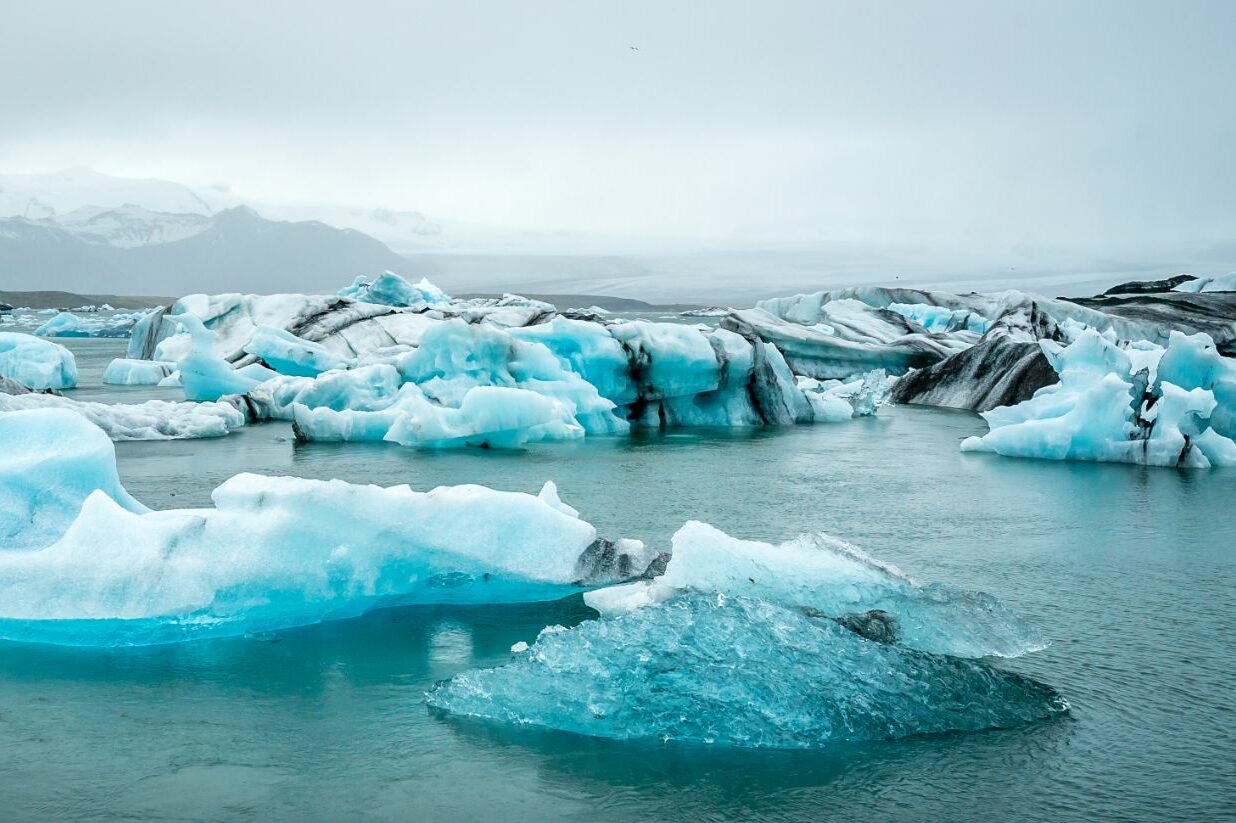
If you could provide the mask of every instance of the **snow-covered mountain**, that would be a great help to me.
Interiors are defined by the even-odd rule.
[[[219,210],[185,185],[165,180],[120,178],[85,169],[72,169],[48,174],[0,174],[0,217],[19,217],[57,220],[80,210],[102,212],[132,205],[153,213],[210,215]]]

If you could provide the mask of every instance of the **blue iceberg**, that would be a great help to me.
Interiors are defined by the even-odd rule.
[[[7,377],[33,390],[58,389],[68,389],[76,386],[78,377],[75,356],[66,348],[56,343],[23,333],[13,332],[0,332],[0,376]]]
[[[643,571],[651,559],[640,541],[606,542],[546,485],[539,495],[497,491],[472,484],[424,491],[241,473],[216,488],[211,508],[150,511],[126,494],[117,477],[113,446],[101,429],[66,408],[0,414],[0,639],[91,646],[148,644],[279,629],[356,616],[376,608],[411,604],[521,602],[552,600]]]
[[[616,617],[585,622],[570,630],[555,626],[542,631],[534,645],[500,668],[463,672],[427,694],[429,706],[454,714],[615,739],[677,741],[747,747],[812,748],[839,741],[885,740],[920,734],[1013,727],[1064,712],[1068,703],[1048,685],[975,661],[926,653],[867,638],[842,622],[754,597],[691,594]]]
[[[118,313],[110,316],[84,318],[69,312],[61,312],[34,330],[36,335],[46,337],[91,338],[129,338],[136,325],[148,315],[150,311],[138,311],[130,313]]]

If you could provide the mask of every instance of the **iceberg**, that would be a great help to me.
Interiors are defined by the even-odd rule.
[[[877,369],[896,375],[931,364],[972,345],[978,336],[972,332],[931,333],[894,311],[871,307],[857,300],[834,300],[819,307],[812,324],[789,321],[761,308],[734,311],[721,320],[721,326],[751,339],[758,339],[776,346],[795,374],[820,379],[847,379]]]
[[[57,408],[38,408],[29,410],[0,413],[0,554],[10,550],[39,548],[57,539],[67,528],[88,496],[98,490],[119,506],[131,512],[145,512],[145,508],[130,497],[121,485],[116,468],[113,445],[101,429],[71,411]],[[0,394],[0,401],[15,399]],[[21,397],[47,397],[43,395],[22,395]]]
[[[695,593],[749,596],[836,619],[852,615],[879,613],[885,617],[887,630],[899,645],[921,651],[961,657],[1014,657],[1045,648],[1045,640],[991,596],[940,584],[920,584],[891,566],[876,561],[852,545],[824,534],[809,534],[780,545],[733,538],[708,524],[690,521],[673,536],[671,554],[663,573],[651,579],[586,593],[585,602],[605,616]]]
[[[598,553],[596,530],[560,501],[551,484],[538,495],[496,491],[480,486],[440,487],[428,492],[285,477],[238,474],[213,491],[213,508],[149,511],[128,496],[117,479],[113,446],[101,430],[66,409],[0,413],[0,639],[91,646],[139,645],[273,630],[356,616],[374,608],[425,603],[480,603],[552,600],[616,578],[613,570],[627,568],[638,574],[647,550],[637,541],[622,541],[623,552]]]
[[[587,621],[569,630],[557,625],[543,630],[532,647],[519,651],[505,667],[464,672],[429,691],[426,702],[435,709],[459,715],[622,740],[652,740],[770,748],[815,748],[839,741],[884,740],[920,734],[1013,727],[1067,711],[1067,703],[1048,685],[975,661],[925,653],[865,637],[836,620],[755,597],[689,593],[665,603],[598,620]]]
[[[181,402],[154,400],[136,404],[110,403],[79,401],[56,395],[33,393],[14,395],[0,393],[0,412],[47,410],[66,410],[88,420],[116,441],[134,441],[222,437],[245,425],[247,416],[238,407],[227,402]]]
[[[175,370],[175,364],[170,362],[116,358],[109,363],[104,372],[102,382],[109,385],[140,386],[158,385]]]
[[[31,335],[15,332],[0,332],[0,376],[7,377],[35,390],[56,389],[68,389],[76,386],[78,374],[74,355],[64,346]]]
[[[92,338],[129,338],[135,326],[150,313],[144,310],[130,313],[119,313],[109,317],[82,318],[70,312],[61,312],[37,328],[34,333],[38,336],[47,337]]]
[[[1058,382],[1058,377],[1040,348],[1038,340],[1064,340],[1063,327],[1087,328],[1069,319],[1059,326],[1035,304],[1012,306],[997,318],[975,345],[931,365],[906,374],[892,387],[891,396],[894,402],[986,411],[999,406],[1014,405],[1030,398],[1037,390]]]
[[[962,451],[988,451],[1007,456],[1063,460],[1122,462],[1188,468],[1236,465],[1236,425],[1236,362],[1220,356],[1208,335],[1171,332],[1166,349],[1147,343],[1119,345],[1113,336],[1085,328],[1067,347],[1047,340],[1039,343],[1061,382],[1041,389],[1031,398],[1014,406],[998,407],[982,413],[991,430],[984,436],[967,438],[961,445]]]
[[[371,281],[361,275],[349,286],[339,291],[339,296],[351,298],[359,301],[403,308],[424,308],[448,305],[453,301],[447,294],[426,279],[414,285],[395,273],[386,270]]]

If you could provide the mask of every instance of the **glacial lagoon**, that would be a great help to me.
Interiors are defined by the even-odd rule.
[[[286,422],[247,427],[221,439],[116,444],[121,478],[132,495],[154,508],[207,506],[212,488],[242,470],[427,489],[464,482],[535,494],[547,479],[601,533],[665,545],[686,519],[704,520],[735,536],[777,542],[811,530],[836,534],[914,576],[992,593],[1052,641],[1045,651],[992,664],[1050,685],[1070,703],[1069,713],[1010,729],[834,745],[808,752],[748,750],[684,743],[621,742],[451,717],[426,708],[424,693],[463,670],[501,665],[548,624],[574,625],[593,616],[577,595],[551,604],[493,607],[411,607],[266,635],[109,651],[4,643],[0,655],[0,796],[14,818],[194,817],[208,810],[227,817],[371,819],[620,819],[952,819],[996,815],[1003,819],[1220,819],[1236,810],[1236,712],[1231,707],[1236,621],[1236,519],[1229,514],[1236,470],[1187,471],[1126,465],[1019,460],[959,452],[959,441],[987,429],[977,414],[895,405],[846,424],[754,430],[670,430],[529,447],[514,453],[479,450],[428,451],[383,444],[296,443]],[[102,368],[124,350],[125,340],[70,340],[82,379],[71,397],[96,400],[177,398],[175,389],[101,387]]]

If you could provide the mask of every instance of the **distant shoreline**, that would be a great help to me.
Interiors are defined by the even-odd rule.
[[[16,308],[47,309],[70,309],[83,306],[107,304],[117,308],[146,308],[161,305],[171,305],[177,298],[165,297],[104,294],[87,294],[55,290],[41,291],[0,291],[0,304],[8,304]],[[599,295],[579,294],[548,294],[526,293],[522,296],[551,303],[561,310],[596,306],[611,311],[641,312],[646,311],[671,311],[675,312],[700,308],[702,304],[682,303],[654,304],[634,299]],[[478,297],[501,297],[495,293],[466,293],[458,296],[463,298]]]
[[[0,303],[8,304],[16,308],[47,309],[70,309],[83,306],[107,304],[117,308],[146,308],[161,305],[170,305],[175,298],[105,294],[84,294],[73,292],[54,290],[46,291],[0,291]]]

